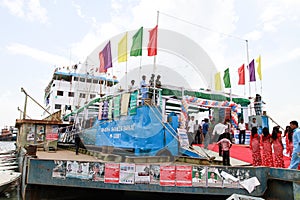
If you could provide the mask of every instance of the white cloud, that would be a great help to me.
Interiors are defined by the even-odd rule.
[[[8,8],[11,14],[20,18],[33,22],[35,21],[39,21],[41,23],[47,23],[48,20],[47,13],[46,9],[41,6],[39,0],[27,0],[29,1],[23,0],[4,0],[2,3],[2,5]]]
[[[24,45],[23,44],[13,43],[6,47],[6,48],[9,52],[14,54],[25,55],[37,60],[45,62],[52,64],[64,65],[68,65],[70,62],[69,60],[63,57],[57,55],[51,54],[47,52]]]

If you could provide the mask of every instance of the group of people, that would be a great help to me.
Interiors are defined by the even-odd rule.
[[[152,99],[154,93],[156,98],[157,94],[153,88],[160,88],[161,86],[161,76],[159,75],[158,74],[155,81],[155,74],[152,74],[150,79],[148,83],[147,83],[146,79],[146,75],[143,75],[140,84],[140,91],[142,98],[142,105],[144,104],[144,100],[149,98]],[[131,84],[129,86],[129,91],[131,91],[136,89],[139,88],[135,86],[135,80],[131,80]]]
[[[273,167],[284,168],[284,164],[283,153],[284,147],[282,142],[282,133],[279,126],[274,126],[271,133],[269,132],[269,128],[265,127],[262,130],[262,134],[260,135],[256,126],[251,127],[250,147],[252,154],[253,166],[264,166]],[[283,136],[286,137],[286,142],[287,140],[286,147],[287,151],[291,157],[289,168],[292,169],[300,169],[300,130],[298,126],[298,121],[291,121],[289,126],[286,127],[285,133]]]

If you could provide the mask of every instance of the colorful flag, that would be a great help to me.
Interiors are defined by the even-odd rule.
[[[220,72],[217,72],[215,75],[215,90],[217,91],[221,91],[222,90],[221,77]]]
[[[141,27],[138,31],[132,38],[132,44],[130,54],[130,56],[142,56],[142,49],[143,33],[143,27]]]
[[[121,62],[126,62],[127,60],[127,31],[123,38],[119,41],[118,46],[118,60],[119,64]]]
[[[259,56],[256,60],[258,66],[257,67],[257,72],[260,80],[262,80],[261,66],[261,56]]]
[[[230,76],[229,69],[228,67],[224,72],[223,80],[224,82],[225,88],[231,88]]]
[[[254,58],[249,64],[249,71],[250,79],[249,77],[250,82],[252,82],[256,81],[255,70]]]
[[[157,24],[154,28],[149,31],[149,36],[148,51],[148,56],[152,56],[157,55],[157,34],[158,26]]]
[[[245,70],[244,63],[242,66],[238,68],[238,72],[239,78],[238,85],[245,85]]]
[[[107,69],[112,67],[112,63],[111,48],[110,41],[109,41],[102,51],[99,53],[100,67],[100,72],[107,72]]]

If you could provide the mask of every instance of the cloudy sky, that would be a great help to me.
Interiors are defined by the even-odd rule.
[[[41,1],[37,0],[0,0],[0,19],[2,26],[0,32],[1,88],[0,99],[0,127],[15,125],[15,120],[20,117],[20,110],[24,110],[25,96],[21,91],[21,87],[39,103],[43,105],[44,90],[48,83],[54,70],[58,66],[65,66],[84,61],[89,54],[98,46],[107,41],[112,37],[126,31],[135,30],[141,27],[150,28],[155,27],[157,20],[157,11],[159,11],[159,28],[168,29],[182,34],[196,42],[205,50],[220,72],[224,72],[225,68],[230,68],[232,92],[241,95],[252,96],[256,93],[262,94],[267,113],[284,128],[292,120],[300,120],[299,86],[300,58],[300,0],[247,0],[243,1],[225,0],[115,0],[110,1],[106,0],[66,0],[62,1],[54,0]],[[248,83],[244,86],[237,85],[237,68],[250,60],[255,59],[261,54],[262,64],[262,81]],[[40,119],[43,110],[29,99],[27,114],[30,118]],[[196,84],[196,88],[204,87]]]

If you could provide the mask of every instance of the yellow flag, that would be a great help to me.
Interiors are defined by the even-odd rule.
[[[259,56],[256,60],[258,66],[257,67],[257,72],[260,80],[262,80],[261,66],[261,56]]]
[[[221,91],[222,89],[221,76],[220,72],[217,72],[215,75],[215,90],[217,91]]]
[[[118,44],[118,60],[119,64],[121,62],[126,62],[127,60],[127,31],[126,33],[123,38],[122,38]]]

